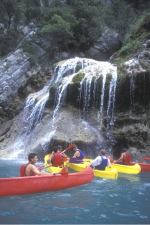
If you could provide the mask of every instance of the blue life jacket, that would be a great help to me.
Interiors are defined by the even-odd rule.
[[[77,159],[83,159],[85,155],[84,151],[83,151],[79,149],[77,151],[81,152],[80,153],[80,157],[77,157]]]
[[[108,161],[107,157],[106,159],[101,156],[102,158],[101,164],[96,166],[95,169],[100,170],[105,170],[105,169],[107,165]]]

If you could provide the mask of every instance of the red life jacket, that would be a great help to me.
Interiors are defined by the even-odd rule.
[[[28,163],[23,165],[20,167],[20,175],[21,177],[28,176],[25,174],[25,170],[28,165],[32,163]],[[33,173],[29,176],[35,176],[37,174]]]
[[[54,157],[52,161],[52,165],[55,166],[61,166],[63,164],[63,160],[61,156],[61,153],[59,152],[55,153],[54,152]]]
[[[123,163],[128,164],[130,163],[131,159],[131,158],[130,154],[129,154],[125,152],[126,157],[124,157],[126,158],[122,160]]]

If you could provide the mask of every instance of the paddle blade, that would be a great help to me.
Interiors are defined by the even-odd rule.
[[[74,164],[78,163],[81,163],[83,161],[80,159],[71,157],[69,161],[69,163],[76,163]]]
[[[62,151],[64,152],[73,147],[75,144],[72,144],[69,146],[64,150]]]
[[[150,160],[150,157],[143,157],[143,159],[145,159]]]
[[[60,170],[60,174],[64,176],[68,176],[68,168],[67,167],[63,167],[61,171]]]
[[[41,166],[35,167],[40,171],[45,167],[43,165]]]

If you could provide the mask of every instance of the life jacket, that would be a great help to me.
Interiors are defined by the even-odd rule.
[[[32,163],[26,163],[28,164],[23,164],[20,168],[20,175],[21,177],[28,176],[25,174],[25,170],[28,165]],[[33,173],[29,176],[35,176],[37,174]]]
[[[99,166],[98,164],[95,168],[95,169],[100,170],[105,170],[106,166],[107,166],[108,160],[107,158],[103,158],[101,155],[102,159],[102,160]]]
[[[124,157],[122,161],[124,164],[130,164],[131,158],[130,154],[125,152],[126,158],[125,156],[125,160]]]
[[[54,157],[52,161],[52,165],[55,166],[60,166],[64,163],[63,162],[60,152],[56,152],[58,153],[54,153]]]
[[[85,155],[84,151],[83,151],[79,149],[78,150],[76,150],[80,152],[80,156],[76,158],[78,159],[82,159],[86,156]]]

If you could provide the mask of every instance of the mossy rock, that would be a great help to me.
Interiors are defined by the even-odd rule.
[[[79,72],[81,73],[77,73],[72,80],[73,83],[80,83],[83,78],[85,77],[85,73]]]

